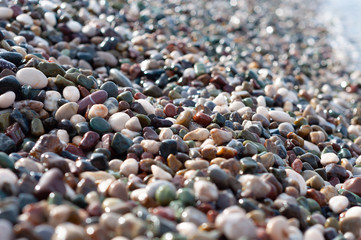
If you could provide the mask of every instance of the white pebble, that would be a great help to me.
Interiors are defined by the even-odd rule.
[[[159,180],[166,180],[171,181],[172,179],[172,175],[159,167],[155,165],[152,165],[151,167],[152,173],[155,178]]]
[[[160,144],[161,143],[154,140],[142,140],[140,144],[141,144],[141,145],[144,149],[145,151],[150,153],[154,155],[159,153]]]
[[[47,23],[48,24],[53,27],[55,26],[57,22],[56,18],[55,13],[51,12],[47,12],[44,14],[44,18]]]
[[[80,32],[82,28],[82,26],[79,22],[72,20],[68,21],[66,24],[67,26],[71,31],[77,33],[75,32]]]
[[[1,95],[0,96],[0,108],[7,108],[11,106],[14,102],[16,97],[15,93],[11,91],[9,91]]]
[[[68,86],[63,89],[63,94],[64,98],[72,102],[77,102],[80,98],[80,93],[77,87],[73,86]]]
[[[69,143],[69,135],[66,130],[62,129],[59,129],[57,132],[57,137],[66,144]]]
[[[242,103],[244,102],[239,101],[235,101],[231,103],[229,107],[229,110],[232,112],[236,111],[246,106]]]
[[[44,102],[44,109],[48,111],[53,111],[57,109],[57,102],[60,98],[61,100],[61,94],[59,92],[51,90],[52,91],[46,91],[46,94]]]
[[[334,153],[324,153],[326,154],[322,154],[320,162],[321,162],[321,164],[325,166],[325,165],[333,163],[338,163],[339,161],[339,160],[338,156]]]
[[[196,198],[202,201],[203,202],[207,202],[214,201],[218,199],[218,190],[215,184],[208,181],[203,180],[199,180],[194,183],[194,190]]]
[[[13,15],[13,10],[11,8],[5,7],[0,7],[0,19],[8,19],[12,17]]]
[[[349,204],[349,201],[347,197],[343,196],[333,196],[329,201],[329,206],[334,213],[340,213],[344,210],[346,209]]]
[[[288,113],[287,113],[280,111],[275,110],[271,110],[270,112],[269,110],[269,115],[274,121],[279,122],[290,122],[291,120],[291,118]]]
[[[76,124],[81,122],[85,122],[86,120],[83,116],[79,114],[77,114],[73,115],[70,119],[70,122],[75,126]]]
[[[25,25],[33,25],[33,20],[29,14],[27,14],[23,13],[23,14],[18,15],[16,18],[17,21]]]
[[[120,169],[121,173],[125,175],[125,176],[129,176],[131,174],[137,174],[138,172],[139,167],[138,163],[135,159],[131,158],[129,158],[124,161],[120,167]]]
[[[227,105],[228,101],[227,103],[227,98],[225,96],[220,94],[220,95],[217,96],[213,101],[213,103],[220,106],[225,105]]]
[[[128,114],[121,112],[119,112],[112,115],[111,115],[108,121],[114,131],[118,131],[118,132],[124,129],[126,123],[130,118]]]
[[[47,78],[42,72],[35,68],[31,67],[27,68],[23,68],[19,70],[16,74],[16,77],[20,84],[23,85],[30,85],[32,88],[37,89],[41,89],[47,86],[48,84],[48,80]]]

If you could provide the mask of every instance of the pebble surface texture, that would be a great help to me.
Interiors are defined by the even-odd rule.
[[[326,42],[327,30],[314,20],[318,2],[309,0],[199,1],[128,1],[108,0],[48,1],[9,0],[0,2],[0,239],[69,240],[120,240],[135,239],[184,240],[251,239],[268,240],[361,239],[361,134],[360,73],[346,71],[345,64],[332,59],[332,49]]]

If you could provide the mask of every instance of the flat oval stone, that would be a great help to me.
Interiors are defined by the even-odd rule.
[[[35,89],[41,89],[47,86],[48,84],[48,80],[47,78],[42,72],[35,68],[31,67],[29,68],[23,68],[18,71],[16,75],[16,77],[21,85],[28,85]]]
[[[41,62],[40,62],[37,67],[40,71],[48,77],[55,77],[58,75],[64,76],[65,74],[65,70],[59,65],[55,63]]]
[[[16,97],[15,93],[11,91],[9,91],[0,95],[0,108],[7,108],[11,106],[14,102]]]
[[[33,21],[32,17],[28,14],[23,13],[23,14],[18,15],[16,18],[17,21],[25,25],[33,25]]]
[[[131,82],[128,77],[127,77],[120,71],[118,69],[112,68],[109,73],[110,73],[110,76],[117,85],[123,87],[133,87]]]
[[[90,125],[91,129],[100,134],[104,134],[110,132],[112,129],[111,125],[103,118],[99,117],[95,117],[90,120]]]
[[[0,79],[0,94],[7,93],[5,92],[11,91],[17,93],[20,91],[21,86],[19,82],[16,78],[15,76],[6,76]]]
[[[5,7],[0,7],[0,19],[8,19],[12,18],[13,14],[13,10],[11,8]]]
[[[16,52],[1,52],[0,55],[0,57],[18,66],[21,62],[23,58],[21,54]]]
[[[99,91],[94,92],[78,102],[79,107],[78,109],[78,113],[80,114],[84,113],[89,105],[100,104],[105,102],[108,97],[108,95],[106,91],[102,90],[97,90]]]
[[[274,121],[279,122],[289,122],[291,121],[291,117],[287,113],[280,111],[272,110],[268,112],[269,115]]]
[[[73,102],[70,102],[63,105],[57,110],[55,114],[55,118],[57,121],[61,121],[63,119],[69,119],[78,112],[79,105],[77,103]]]
[[[3,71],[4,69],[8,69],[14,72],[17,70],[16,65],[11,62],[7,61],[8,60],[2,59],[0,57],[0,71]]]

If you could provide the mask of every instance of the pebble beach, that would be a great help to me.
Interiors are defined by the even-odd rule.
[[[330,42],[331,33],[325,22],[319,20],[321,1],[301,0],[197,0],[165,0],[151,1],[129,0],[52,1],[46,0],[9,0],[0,2],[0,240],[239,240],[356,240],[361,238],[361,75],[356,63],[345,61]]]

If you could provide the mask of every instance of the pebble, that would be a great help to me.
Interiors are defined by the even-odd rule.
[[[339,161],[339,157],[334,153],[324,153],[326,154],[322,154],[320,162],[321,162],[321,164],[325,166],[325,165],[333,163],[338,163]]]
[[[88,118],[91,119],[95,117],[99,117],[104,118],[108,115],[108,109],[105,105],[101,104],[94,104],[90,109],[88,113]]]
[[[131,119],[128,114],[122,112],[118,112],[110,116],[110,117],[108,121],[114,131],[120,132],[122,130],[126,127],[126,125]],[[127,129],[134,131],[136,131],[133,129],[139,129],[140,124],[139,121],[136,117],[132,117],[135,118],[138,120],[138,122],[135,121],[137,120],[132,120],[128,125]],[[141,130],[141,126],[140,128],[139,132]]]
[[[28,14],[23,13],[23,14],[18,15],[16,18],[17,21],[25,25],[33,25],[33,21],[32,17]]]
[[[68,100],[72,102],[77,102],[80,98],[80,93],[77,87],[73,86],[68,86],[63,89],[63,97]]]
[[[284,240],[289,239],[289,224],[287,220],[284,216],[279,216],[272,218],[267,224],[266,231],[271,240]]]
[[[287,113],[280,111],[272,110],[268,112],[269,115],[274,121],[279,122],[291,122],[291,118]]]
[[[0,108],[7,108],[11,106],[14,102],[16,97],[15,93],[11,91],[9,91],[5,93],[0,95]]]
[[[339,213],[343,211],[348,207],[349,203],[349,201],[347,197],[343,196],[333,196],[329,201],[329,205],[331,210],[335,213]]]
[[[361,183],[361,177],[354,177],[356,178],[347,179],[349,180],[345,181],[342,187],[347,190],[354,193],[359,196],[361,196],[361,191],[360,187]]]
[[[210,134],[214,142],[218,145],[222,145],[227,143],[232,140],[232,133],[223,130],[217,129],[212,129],[210,132]]]
[[[7,7],[0,7],[0,18],[3,19],[8,19],[12,18],[13,14],[13,10],[11,8]]]
[[[67,26],[70,30],[71,31],[75,33],[80,32],[82,28],[82,26],[79,22],[72,20],[68,21],[66,24]]]
[[[197,129],[192,131],[186,134],[183,138],[183,140],[187,141],[190,140],[199,141],[203,141],[207,139],[210,135],[210,133],[208,129],[204,128],[199,128]]]
[[[78,112],[79,105],[78,104],[73,102],[70,102],[63,105],[56,111],[55,115],[55,119],[58,121],[65,119],[69,119]]]
[[[23,85],[28,85],[35,89],[40,89],[45,88],[48,84],[48,80],[46,76],[40,71],[35,68],[31,67],[27,68],[23,68],[19,70],[16,74],[16,77],[20,84]]]
[[[129,176],[131,174],[137,174],[138,172],[139,167],[138,162],[134,159],[127,159],[121,164],[120,169],[121,173],[125,175],[125,176]]]
[[[44,109],[51,112],[56,110],[58,108],[57,103],[58,100],[61,99],[61,94],[59,92],[50,90],[52,91],[46,91],[46,93],[44,103]]]
[[[203,202],[209,202],[214,201],[218,199],[218,190],[215,184],[212,183],[204,180],[199,180],[194,183],[194,190],[196,198]]]

